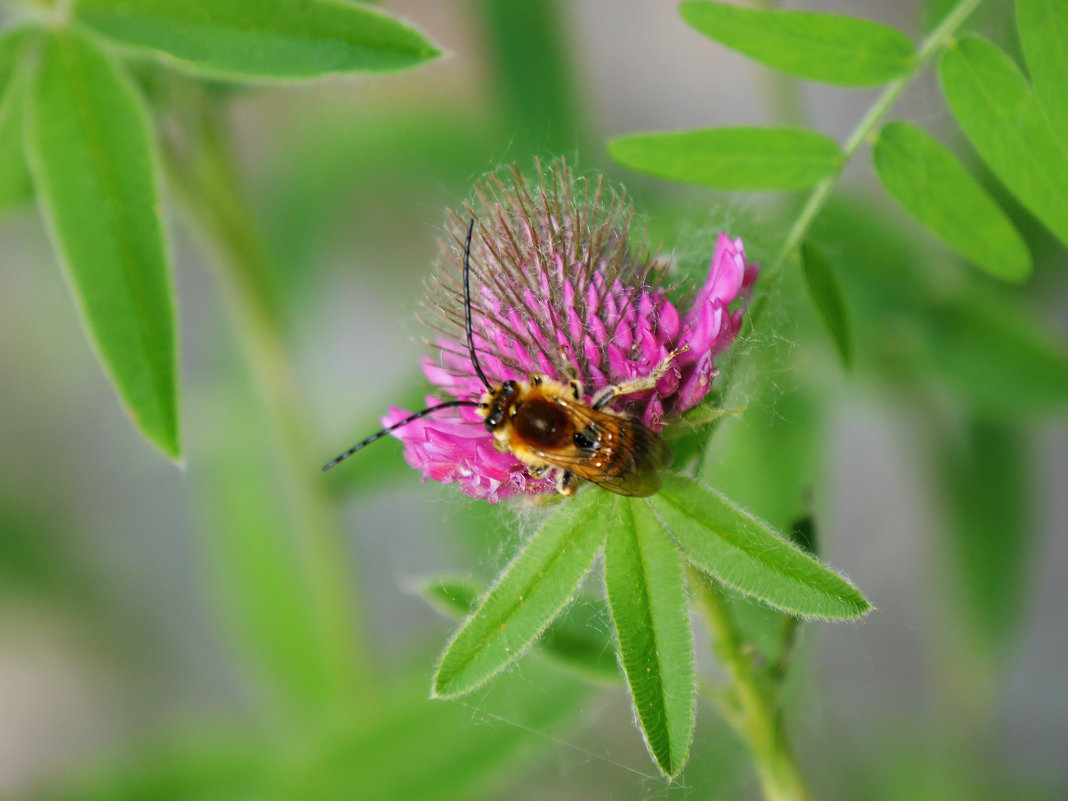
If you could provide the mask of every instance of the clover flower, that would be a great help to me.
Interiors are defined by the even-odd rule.
[[[605,387],[650,374],[675,349],[686,347],[652,390],[618,399],[613,408],[640,418],[649,429],[660,432],[666,420],[698,405],[711,389],[715,358],[732,344],[742,325],[742,309],[729,309],[738,296],[747,297],[758,267],[746,261],[742,241],[720,233],[705,281],[681,315],[661,284],[666,263],[629,244],[632,211],[623,194],[606,187],[604,179],[575,178],[563,160],[540,169],[536,185],[530,186],[515,168],[505,179],[495,175],[480,184],[464,214],[451,213],[431,283],[426,322],[437,334],[438,359],[424,358],[423,372],[439,393],[427,397],[428,407],[447,399],[478,399],[485,390],[471,363],[466,343],[462,285],[463,245],[469,219],[476,220],[470,260],[473,343],[485,375],[494,384],[539,373],[564,382],[572,372],[580,378],[588,400]],[[403,442],[406,462],[430,480],[459,483],[464,493],[496,503],[506,497],[554,492],[551,481],[533,478],[513,455],[497,451],[475,408],[461,407],[414,421],[392,433]],[[385,427],[401,422],[410,412],[392,406],[382,422]]]

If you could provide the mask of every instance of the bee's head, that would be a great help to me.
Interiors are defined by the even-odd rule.
[[[499,428],[505,421],[520,391],[519,383],[513,380],[508,380],[499,385],[489,388],[480,402],[480,410],[485,416],[484,424],[487,430],[492,432]]]

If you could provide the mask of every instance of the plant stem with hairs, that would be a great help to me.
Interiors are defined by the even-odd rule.
[[[696,570],[691,570],[691,585],[695,590],[698,606],[709,628],[715,653],[728,672],[729,684],[725,689],[704,692],[718,707],[750,751],[765,797],[769,801],[806,801],[810,798],[803,778],[788,744],[779,707],[778,686],[759,672],[754,661],[754,650],[748,646],[738,629],[730,612],[727,597],[715,582]]]
[[[767,801],[806,801],[809,797],[804,781],[788,745],[779,708],[778,693],[785,670],[785,656],[771,671],[759,672],[753,660],[752,649],[744,640],[732,617],[726,596],[715,583],[699,572],[691,571],[699,605],[712,635],[715,652],[728,671],[730,682],[726,689],[707,693],[748,746]],[[918,47],[912,68],[904,75],[888,84],[851,133],[843,147],[842,158],[836,172],[815,186],[806,199],[762,277],[763,290],[754,301],[745,321],[745,333],[752,333],[777,286],[787,262],[795,260],[811,225],[825,206],[845,167],[854,158],[863,142],[871,137],[900,96],[978,6],[981,0],[960,0]],[[720,397],[726,397],[730,377],[728,373]],[[721,418],[710,422],[710,434],[720,422]]]

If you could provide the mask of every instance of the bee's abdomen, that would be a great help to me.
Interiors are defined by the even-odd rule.
[[[539,399],[532,399],[519,406],[511,418],[511,423],[516,435],[525,443],[533,447],[545,449],[555,449],[563,447],[570,442],[572,435],[572,425],[566,410],[551,402]]]

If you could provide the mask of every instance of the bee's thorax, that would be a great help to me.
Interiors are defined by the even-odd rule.
[[[511,424],[516,436],[526,444],[537,448],[550,449],[560,448],[569,441],[573,433],[573,426],[569,415],[563,407],[549,399],[542,397],[536,397],[521,403],[517,402],[512,406]]]

